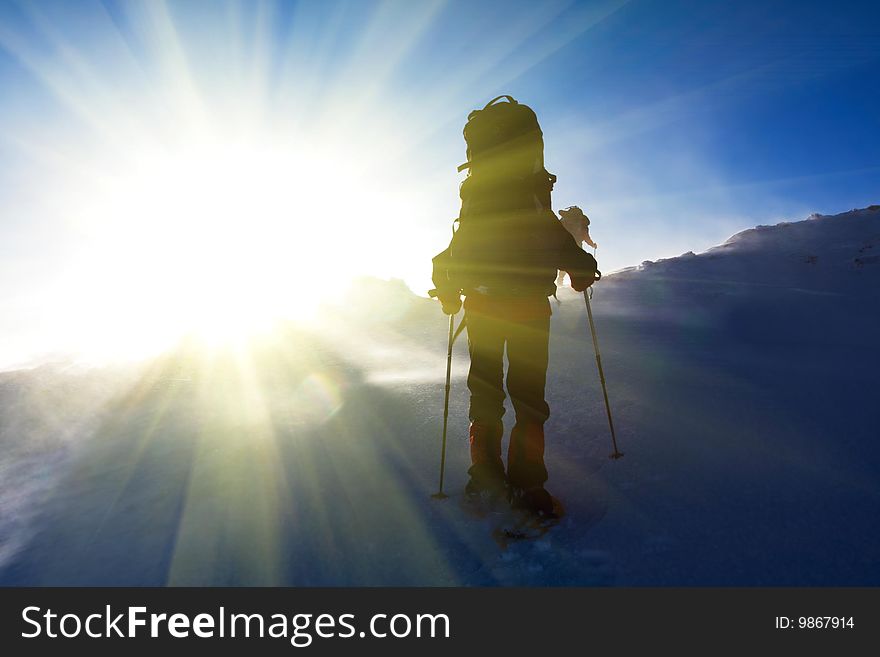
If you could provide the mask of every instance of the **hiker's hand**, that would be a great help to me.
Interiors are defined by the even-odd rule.
[[[586,290],[594,281],[595,283],[595,278],[581,277],[574,276],[570,276],[571,286],[574,290],[578,292],[582,292]]]
[[[602,277],[598,270],[598,264],[595,258],[590,254],[585,252],[581,252],[581,256],[582,264],[573,271],[568,271],[571,282],[571,286],[575,291],[582,292]]]
[[[570,276],[571,286],[576,292],[583,292],[595,282],[601,279],[601,274],[598,270],[587,276]]]
[[[447,315],[454,315],[458,313],[462,306],[462,303],[460,295],[456,294],[454,295],[445,295],[440,297],[441,305],[443,313]]]

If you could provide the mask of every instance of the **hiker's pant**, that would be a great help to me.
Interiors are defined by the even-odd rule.
[[[500,420],[504,413],[504,356],[506,347],[508,366],[506,383],[518,424],[527,423],[543,425],[549,416],[549,407],[545,399],[545,390],[548,362],[550,317],[549,304],[546,299],[540,300],[539,313],[525,313],[525,318],[516,317],[517,313],[511,313],[506,316],[498,312],[481,312],[466,302],[466,323],[471,364],[467,383],[471,395],[469,415],[472,422],[491,422]]]

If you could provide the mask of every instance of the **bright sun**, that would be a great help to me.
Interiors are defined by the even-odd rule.
[[[249,134],[234,138],[176,135],[174,139],[137,146],[120,160],[102,164],[103,174],[74,194],[75,223],[87,236],[79,264],[78,312],[90,314],[104,330],[99,331],[102,351],[136,351],[150,352],[185,332],[212,341],[232,341],[260,331],[278,318],[308,320],[327,295],[328,284],[338,290],[363,270],[364,233],[358,227],[376,220],[377,209],[388,205],[378,185],[370,179],[371,168],[348,153],[334,153],[331,146],[298,139]],[[94,293],[83,297],[83,286],[92,286]]]

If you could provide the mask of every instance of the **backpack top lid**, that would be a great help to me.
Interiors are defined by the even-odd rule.
[[[458,171],[476,167],[498,167],[503,165],[514,170],[522,169],[531,174],[543,168],[543,134],[534,111],[526,105],[519,103],[509,95],[502,95],[493,99],[482,109],[472,111],[469,115],[463,133],[467,146],[468,161],[458,167]],[[507,102],[496,102],[505,98]]]

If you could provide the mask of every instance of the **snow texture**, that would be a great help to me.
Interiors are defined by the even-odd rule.
[[[289,328],[250,354],[208,354],[191,345],[139,367],[88,370],[52,365],[0,375],[0,584],[12,585],[880,585],[880,419],[878,333],[880,325],[880,207],[746,230],[707,252],[647,263],[609,276],[595,286],[593,305],[622,460],[609,460],[611,445],[582,296],[562,289],[554,309],[548,394],[552,415],[547,425],[549,488],[567,507],[562,522],[539,540],[498,544],[488,521],[470,518],[458,507],[467,467],[467,355],[464,338],[455,347],[445,488],[453,497],[441,502],[429,497],[437,488],[447,323],[436,304],[412,294],[399,283],[365,282],[344,309],[331,310],[315,333]]]

